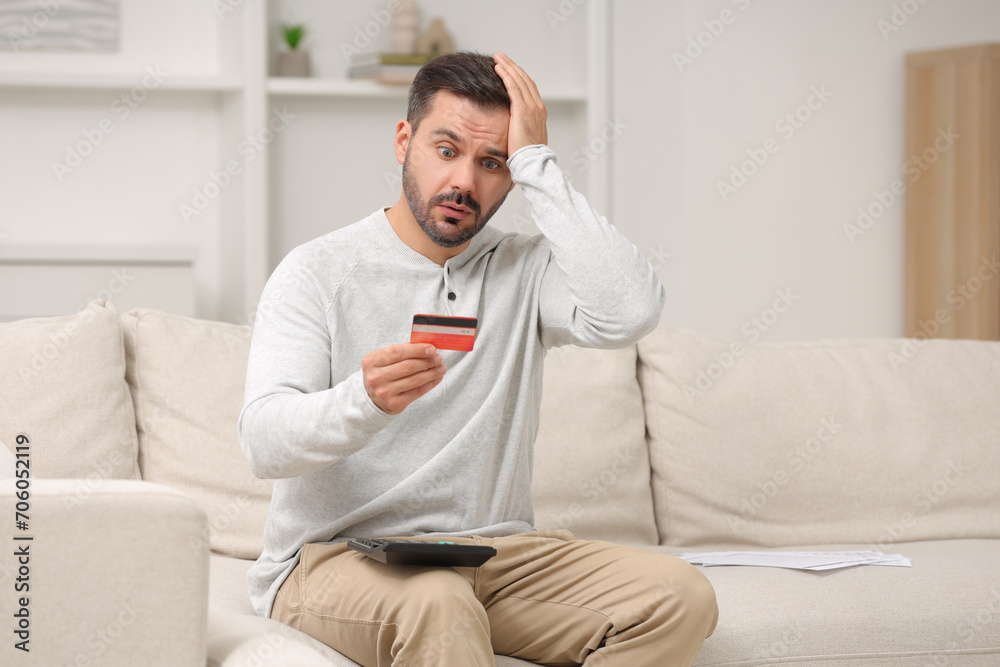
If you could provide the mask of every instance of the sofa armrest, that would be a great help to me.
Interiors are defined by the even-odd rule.
[[[0,627],[0,664],[65,665],[178,666],[205,665],[207,650],[208,568],[207,518],[204,509],[188,495],[164,485],[128,480],[32,479],[25,495],[18,497],[14,479],[0,480]]]

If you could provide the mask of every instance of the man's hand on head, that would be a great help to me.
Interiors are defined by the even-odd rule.
[[[525,146],[537,144],[547,144],[547,129],[546,125],[547,111],[534,82],[521,68],[502,52],[498,52],[494,57],[496,71],[503,81],[511,101],[510,118],[508,133],[508,155],[513,155],[515,151]]]

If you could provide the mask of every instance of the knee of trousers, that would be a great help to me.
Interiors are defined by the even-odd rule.
[[[698,623],[706,628],[705,633],[706,637],[713,633],[718,620],[718,608],[715,590],[706,576],[695,566],[688,564],[689,575],[684,581],[682,588],[686,613],[693,623]]]
[[[718,609],[716,595],[714,588],[702,572],[694,566],[682,561],[673,568],[670,573],[651,579],[649,589],[653,601],[650,611],[650,618],[659,617],[664,620],[670,616],[675,616],[674,623],[686,625],[692,628],[704,628],[705,637],[711,635],[715,628],[718,618]]]
[[[407,664],[424,665],[447,664],[448,660],[463,660],[470,664],[479,664],[478,659],[469,653],[482,652],[485,657],[491,659],[489,620],[483,605],[476,599],[470,587],[462,582],[456,586],[453,580],[446,585],[437,577],[428,577],[438,582],[428,581],[419,586],[407,586],[408,590],[394,601],[388,614],[383,620],[383,631],[388,629],[387,625],[396,627],[405,638],[397,636],[393,641],[393,652],[404,658]]]
[[[692,609],[696,611],[699,616],[708,622],[706,633],[706,637],[713,633],[718,620],[718,607],[716,593],[713,586],[704,574],[694,566],[690,566],[696,575],[690,584],[689,603]]]
[[[471,588],[465,580],[458,577],[448,577],[448,570],[427,571],[419,577],[420,581],[410,580],[402,593],[391,604],[385,621],[397,623],[404,631],[411,630],[442,637],[445,641],[472,633],[489,632],[489,621],[484,607],[476,598]]]

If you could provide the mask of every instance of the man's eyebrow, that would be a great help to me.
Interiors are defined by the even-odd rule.
[[[487,148],[484,152],[489,155],[495,157],[499,158],[505,161],[509,158],[506,152],[497,149]]]
[[[436,128],[429,134],[444,136],[459,146],[465,143],[460,139],[458,135],[451,130],[446,128]],[[483,152],[491,156],[503,159],[505,162],[508,158],[508,155],[502,150],[491,148],[486,148]]]
[[[431,131],[431,135],[442,135],[446,137],[452,141],[457,144],[461,144],[462,142],[458,135],[452,131],[448,129],[444,128],[438,128]]]

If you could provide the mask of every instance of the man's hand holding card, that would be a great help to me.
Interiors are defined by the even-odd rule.
[[[419,314],[414,316],[410,343],[393,345],[370,352],[361,360],[365,389],[375,405],[388,414],[399,414],[411,403],[431,390],[441,382],[446,371],[441,355],[436,353],[438,349],[471,351],[475,340],[478,318],[425,315]]]

